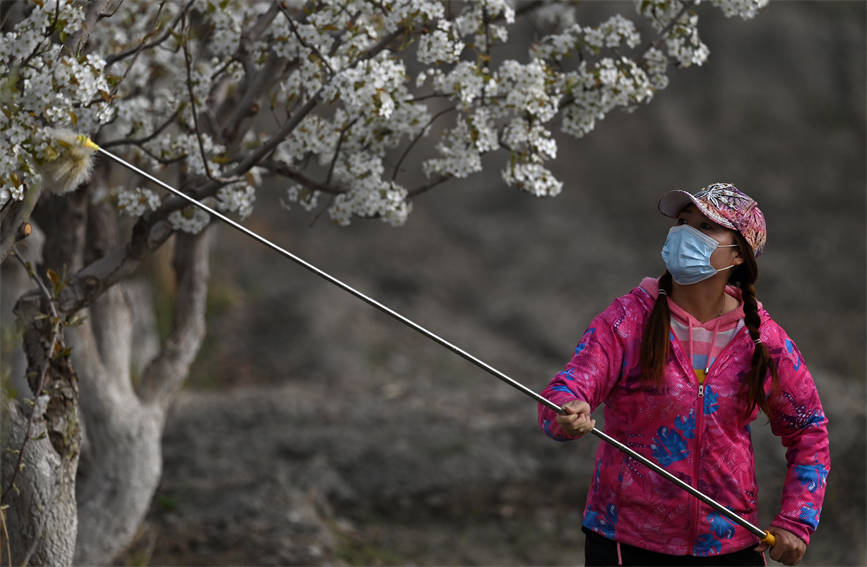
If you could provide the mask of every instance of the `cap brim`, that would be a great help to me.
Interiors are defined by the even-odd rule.
[[[689,204],[697,204],[690,193],[683,190],[673,190],[664,194],[660,199],[658,203],[658,209],[661,214],[669,217],[674,218]]]
[[[664,194],[660,199],[658,203],[658,209],[661,214],[675,219],[681,211],[688,205],[692,204],[704,215],[716,223],[726,228],[737,230],[728,220],[721,216],[715,211],[709,208],[702,202],[698,200],[689,192],[682,190],[673,190]]]

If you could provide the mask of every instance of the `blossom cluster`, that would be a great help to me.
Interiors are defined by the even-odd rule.
[[[406,186],[404,171],[418,167],[432,181],[467,177],[482,170],[484,155],[502,150],[504,183],[540,196],[557,195],[563,185],[545,165],[558,156],[552,123],[559,118],[561,131],[577,137],[588,135],[609,112],[648,103],[668,82],[668,69],[702,64],[710,53],[698,34],[697,0],[636,0],[635,10],[653,32],[643,39],[640,25],[621,13],[589,26],[577,21],[573,4],[555,2],[538,8],[538,19],[555,30],[537,39],[521,57],[497,58],[518,16],[511,0],[446,3],[440,0],[329,0],[312,5],[298,0],[194,0],[190,3],[126,0],[89,31],[87,48],[74,55],[59,42],[79,29],[85,15],[73,0],[42,0],[0,39],[0,66],[6,78],[0,85],[0,125],[6,150],[0,154],[0,207],[23,196],[28,187],[41,182],[40,167],[60,153],[45,127],[68,127],[120,148],[125,157],[153,173],[195,183],[204,179],[220,180],[204,198],[215,209],[243,217],[250,214],[265,171],[287,177],[286,200],[312,210],[322,205],[336,224],[348,224],[353,217],[378,218],[396,226],[406,221],[416,189]],[[117,192],[118,211],[136,217],[158,207],[158,193],[142,187]],[[768,0],[708,0],[726,16],[753,17]],[[207,213],[189,207],[170,213],[169,220],[177,230],[198,231],[209,223]],[[244,159],[267,144],[269,149],[256,162]]]
[[[54,35],[65,38],[78,31],[84,18],[81,7],[64,0],[49,0],[38,5],[9,31],[0,36],[0,111],[0,129],[4,151],[0,152],[0,208],[9,201],[22,199],[27,188],[42,183],[42,165],[57,159],[63,149],[45,127],[73,128],[82,132],[92,132],[111,119],[114,111],[105,99],[109,88],[103,73],[105,62],[98,54],[74,55],[51,39]]]
[[[160,201],[158,195],[150,189],[138,187],[132,190],[123,189],[118,192],[118,202],[117,206],[120,211],[129,216],[137,217],[156,209],[159,205]]]

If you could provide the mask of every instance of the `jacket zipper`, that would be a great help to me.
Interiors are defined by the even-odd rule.
[[[698,478],[700,466],[700,452],[701,432],[703,428],[704,414],[704,390],[708,380],[708,375],[706,374],[703,382],[698,384],[697,399],[697,411],[695,445],[695,450],[693,470],[693,486],[699,490]],[[697,498],[691,497],[690,516],[693,520],[690,529],[689,549],[688,554],[692,554],[698,535],[698,527],[700,516],[700,503]],[[716,357],[714,365],[716,367],[728,352],[739,337],[747,331],[745,325],[730,339],[728,343]],[[691,364],[684,365],[680,357],[675,352],[675,358],[688,375],[696,377]],[[672,338],[670,344],[672,349],[680,349],[679,343]]]
[[[695,451],[693,461],[693,486],[699,490],[700,453],[701,449],[701,437],[703,429],[704,413],[704,389],[709,377],[706,374],[702,383],[698,384],[696,429],[695,438]],[[698,499],[693,497],[691,498],[692,516],[692,520],[689,555],[693,553],[698,535],[698,529],[700,518],[700,510],[701,504]]]

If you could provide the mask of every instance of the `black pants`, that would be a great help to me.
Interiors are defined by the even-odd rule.
[[[582,527],[586,537],[585,542],[585,566],[613,566],[620,565],[643,566],[707,566],[726,565],[749,566],[765,566],[763,554],[752,550],[754,546],[732,553],[712,556],[677,556],[653,552],[625,544],[620,544],[619,562],[617,543]]]

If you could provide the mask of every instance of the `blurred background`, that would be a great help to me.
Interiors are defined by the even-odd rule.
[[[719,11],[702,4],[700,30],[712,53],[704,67],[670,71],[670,85],[648,106],[611,114],[582,140],[559,136],[558,158],[551,167],[565,184],[562,195],[545,200],[505,187],[500,177],[503,155],[489,156],[486,173],[446,184],[417,198],[407,225],[396,229],[376,221],[357,221],[343,229],[302,210],[280,208],[285,186],[262,191],[248,226],[438,333],[538,391],[565,364],[590,318],[645,277],[664,271],[659,252],[670,222],[656,213],[657,197],[673,187],[694,191],[714,181],[730,181],[758,200],[768,220],[769,236],[757,286],[761,302],[797,342],[813,374],[830,421],[832,465],[821,522],[803,565],[865,565],[865,510],[865,22],[867,3],[830,2],[773,2],[752,21],[726,20]],[[536,426],[536,404],[463,360],[230,229],[217,226],[206,342],[166,427],[164,476],[143,530],[124,560],[132,564],[582,564],[584,539],[579,527],[597,439],[558,445]],[[761,416],[754,426],[763,526],[776,515],[785,468],[784,451]],[[580,2],[577,21],[593,26],[618,10],[632,17],[632,3]],[[168,313],[168,261],[156,257],[147,276],[159,305]],[[536,30],[529,26],[512,32],[517,45],[496,55],[522,59]]]

